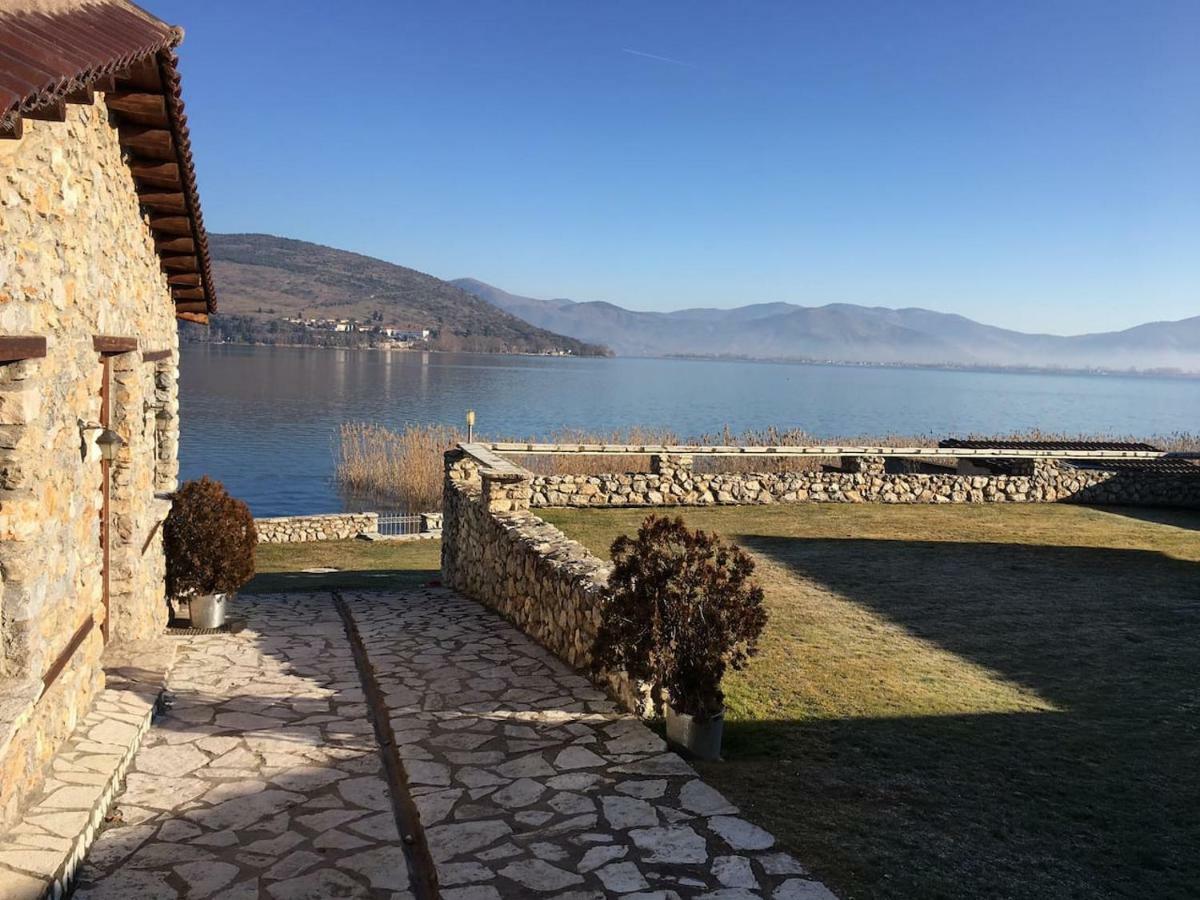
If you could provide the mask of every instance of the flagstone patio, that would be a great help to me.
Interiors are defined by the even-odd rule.
[[[833,898],[769,834],[747,821],[640,721],[619,711],[601,691],[495,614],[445,589],[421,589],[398,595],[348,593],[344,599],[369,662],[367,685],[383,699],[382,755],[348,636],[331,597],[319,594],[246,597],[236,610],[248,623],[241,633],[187,638],[170,680],[175,704],[151,729],[117,801],[122,819],[100,836],[86,860],[77,897],[86,900],[195,897],[240,898],[410,897],[431,895],[422,866],[434,868],[440,896],[449,900],[486,900],[536,896],[573,898]],[[400,802],[394,805],[384,761],[392,753],[402,761],[406,785],[393,779]],[[420,814],[401,840],[405,803]]]

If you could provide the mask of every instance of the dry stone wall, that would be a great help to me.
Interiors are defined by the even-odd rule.
[[[817,502],[949,503],[990,502],[1087,502],[1200,507],[1200,478],[1133,475],[1079,469],[1045,460],[1022,461],[1026,471],[1008,475],[889,474],[882,457],[847,458],[843,471],[776,474],[700,474],[692,470],[690,457],[656,457],[653,472],[594,476],[536,476],[476,444],[447,452],[443,502],[442,573],[446,585],[495,609],[565,661],[587,672],[591,663],[591,648],[601,621],[605,585],[612,567],[530,511],[531,506],[646,506]],[[646,691],[622,674],[607,673],[596,679],[629,708],[640,712],[646,708]]]
[[[373,512],[303,516],[257,518],[255,524],[259,543],[287,543],[350,539],[363,534],[378,534],[378,514]]]
[[[585,672],[590,671],[592,646],[601,620],[601,607],[610,566],[588,552],[586,548],[529,511],[530,490],[526,473],[494,470],[458,450],[448,452],[443,511],[442,574],[445,584],[499,612],[560,658]],[[628,709],[641,709],[645,693],[623,674],[594,675],[596,682],[614,694]]]
[[[27,121],[22,139],[0,142],[0,334],[45,336],[46,356],[0,366],[0,830],[41,780],[53,752],[85,713],[104,681],[100,662],[105,620],[99,526],[101,463],[80,427],[100,420],[102,364],[92,341],[96,335],[136,338],[139,349],[110,357],[111,426],[124,440],[111,467],[110,640],[139,640],[161,632],[167,620],[160,526],[170,503],[155,494],[175,489],[178,421],[177,380],[178,343],[173,303],[134,185],[101,96],[93,106],[68,105],[64,123]],[[40,680],[74,646],[59,676],[44,692]],[[162,359],[143,360],[142,351],[166,352]]]
[[[886,473],[882,457],[848,457],[846,471],[822,472],[708,474],[693,471],[689,457],[669,457],[656,463],[654,472],[601,475],[537,475],[531,479],[531,506],[540,507],[698,506],[804,502],[961,503],[1011,502],[1055,502],[1200,508],[1200,476],[1083,469],[1046,460],[1028,460],[1026,474],[983,475]]]

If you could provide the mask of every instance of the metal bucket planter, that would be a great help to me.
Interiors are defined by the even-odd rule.
[[[676,712],[670,705],[666,703],[666,731],[668,741],[698,759],[709,761],[719,761],[723,731],[724,714],[723,710],[713,716],[701,718],[688,714]]]
[[[194,595],[189,600],[189,611],[191,628],[218,628],[224,626],[226,619],[227,601],[235,595],[227,593],[218,593],[203,595]]]

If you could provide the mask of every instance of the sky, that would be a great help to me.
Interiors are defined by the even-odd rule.
[[[609,301],[631,308],[661,310],[777,301],[926,307],[1026,331],[1078,334],[1200,314],[1200,2],[1072,2],[686,2],[519,0],[397,2],[282,0],[141,0],[146,9],[187,30],[180,54],[204,214],[210,232],[268,232],[362,252],[445,278],[474,277],[521,295]]]

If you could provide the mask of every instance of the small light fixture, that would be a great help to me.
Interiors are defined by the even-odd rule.
[[[466,411],[467,437],[467,442],[469,443],[473,442],[473,430],[475,423],[475,412],[472,408]]]
[[[96,443],[100,450],[102,460],[110,462],[115,460],[119,448],[126,443],[113,429],[104,428],[96,439]]]

